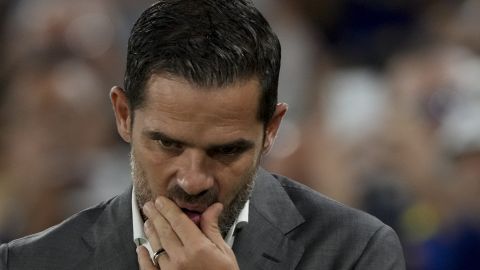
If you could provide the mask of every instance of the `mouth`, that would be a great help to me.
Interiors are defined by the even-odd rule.
[[[190,210],[186,208],[181,208],[181,209],[189,218],[191,220],[199,227],[200,225],[200,223],[202,212]]]

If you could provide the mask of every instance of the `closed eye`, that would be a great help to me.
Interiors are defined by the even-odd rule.
[[[160,132],[148,131],[146,132],[145,132],[148,138],[149,138],[157,144],[161,149],[169,151],[174,151],[176,152],[183,151],[185,145],[183,142],[173,139],[162,133]]]

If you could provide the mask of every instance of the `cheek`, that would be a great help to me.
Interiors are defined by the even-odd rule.
[[[142,169],[144,180],[153,193],[157,195],[164,195],[172,178],[169,172],[169,160],[162,158],[159,154],[141,147],[135,147],[135,158],[137,163]]]
[[[251,181],[258,165],[259,155],[257,154],[253,154],[248,157],[238,161],[238,163],[232,165],[227,167],[223,168],[217,176],[217,180],[219,187],[220,192],[220,196],[219,200],[225,204],[229,204],[234,198],[238,193],[241,190]]]

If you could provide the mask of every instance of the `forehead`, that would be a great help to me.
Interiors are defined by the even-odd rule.
[[[234,133],[242,132],[257,126],[262,126],[261,121],[257,118],[260,100],[260,87],[257,79],[246,80],[223,87],[199,87],[179,77],[153,75],[146,85],[143,106],[137,110],[140,114],[145,128],[168,130],[177,133],[188,130],[197,134],[208,132],[210,135],[215,132]]]
[[[249,79],[237,82],[227,86],[221,87],[200,87],[180,77],[157,75],[152,75],[145,88],[145,95],[143,107],[147,109],[151,109],[168,110],[179,114],[195,109],[196,114],[208,113],[214,110],[219,112],[224,116],[239,117],[239,114],[246,114],[257,113],[260,96],[260,87],[257,79]]]

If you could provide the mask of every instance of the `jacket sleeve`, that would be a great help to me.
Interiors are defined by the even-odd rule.
[[[3,244],[1,245],[0,246],[0,269],[4,270],[8,270],[7,266],[8,260],[8,246],[7,244]]]
[[[386,270],[404,270],[406,267],[401,245],[397,235],[390,227],[384,225],[373,234],[358,260],[354,268],[357,270],[371,269]]]

